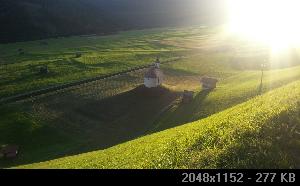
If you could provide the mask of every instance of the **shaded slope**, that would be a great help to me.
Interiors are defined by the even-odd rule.
[[[66,36],[84,34],[107,34],[123,30],[183,25],[199,24],[218,23],[223,21],[220,15],[224,10],[222,7],[222,0],[213,0],[215,3],[211,3],[212,0],[187,0],[183,2],[180,0],[154,0],[150,1],[146,0],[13,0],[0,0],[0,21],[4,26],[0,31],[0,43],[39,39],[60,36]]]
[[[92,93],[89,89],[84,88],[84,92],[88,92],[96,95],[85,97],[75,92],[71,94],[55,95],[41,99],[28,106],[23,112],[28,112],[39,117],[43,121],[34,121],[34,125],[42,126],[42,130],[33,130],[33,134],[25,132],[29,135],[21,136],[17,135],[18,141],[6,141],[11,139],[3,136],[2,142],[7,143],[14,143],[22,145],[22,152],[20,157],[5,166],[8,167],[49,160],[71,155],[83,153],[106,148],[134,139],[142,135],[152,133],[184,124],[195,121],[234,106],[255,97],[258,93],[257,89],[259,77],[259,72],[247,72],[228,77],[220,81],[217,89],[211,92],[201,92],[196,95],[192,103],[188,104],[180,104],[180,100],[176,98],[175,92],[170,92],[160,96],[149,99],[137,89],[102,101],[97,99],[97,91],[100,91],[101,85],[96,90],[94,86]],[[299,80],[299,74],[300,67],[267,72],[266,71],[264,92],[287,84],[292,81]],[[11,111],[13,116],[9,117],[4,113],[1,118],[0,122],[6,125],[13,122],[20,123],[16,125],[10,125],[16,133],[22,132],[22,117],[15,117],[13,111]],[[177,99],[179,107],[175,107],[175,111],[169,107],[167,111],[165,109],[172,101],[172,106],[177,105],[172,100]],[[0,128],[0,133],[5,134],[11,134],[5,126]],[[197,83],[193,86],[199,88],[199,84]],[[25,126],[30,126],[25,122]],[[26,142],[25,146],[21,142]],[[166,111],[160,114],[162,110]],[[20,121],[15,119],[20,118]]]
[[[248,168],[252,167],[261,168],[278,168],[297,167],[299,160],[291,151],[297,154],[294,149],[299,148],[299,142],[300,138],[296,135],[299,128],[299,111],[300,109],[298,101],[300,98],[300,82],[298,81],[286,86],[257,97],[246,102],[202,120],[144,137],[100,151],[93,152],[26,166],[22,168],[227,168]]]
[[[20,107],[19,109],[0,107],[0,112],[1,116],[0,123],[0,144],[17,144],[21,147],[19,157],[10,161],[4,161],[0,160],[0,167],[7,167],[49,160],[62,157],[91,151],[103,149],[134,139],[145,134],[146,131],[152,128],[153,122],[159,115],[164,108],[177,98],[178,94],[163,88],[157,89],[151,92],[142,86],[136,88],[102,100],[99,100],[71,94],[58,97],[56,94],[42,98],[31,107],[27,107],[25,105],[15,105]],[[32,112],[28,111],[33,108]]]

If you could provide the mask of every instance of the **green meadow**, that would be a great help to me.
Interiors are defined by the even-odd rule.
[[[166,77],[163,85],[155,96],[149,95],[143,86],[143,71],[112,78],[108,81],[100,81],[76,87],[76,88],[6,105],[0,106],[0,144],[17,144],[21,147],[19,156],[12,160],[0,160],[0,168],[15,168],[299,168],[300,122],[300,109],[299,104],[300,80],[299,51],[295,49],[283,54],[275,60],[270,54],[268,48],[224,35],[221,28],[191,27],[131,31],[109,36],[99,36],[59,38],[46,40],[47,46],[38,41],[0,45],[1,74],[0,95],[4,97],[37,89],[115,72],[145,64],[150,64],[159,56],[162,61],[182,57],[179,61],[160,65]],[[219,81],[216,89],[210,91],[202,90],[199,80],[204,75],[216,77]],[[193,99],[190,103],[181,103],[181,94],[183,90],[195,91]],[[49,74],[38,74],[41,65],[48,65]],[[261,85],[261,63],[266,64]],[[23,55],[18,54],[19,47],[25,51]],[[80,58],[75,54],[80,53]]]
[[[187,50],[183,47],[179,47],[161,43],[158,41],[168,38],[180,37],[187,33],[171,29],[161,34],[161,30],[138,31],[126,32],[110,36],[88,36],[62,38],[7,44],[0,44],[0,62],[1,66],[0,71],[0,75],[1,79],[0,84],[0,97],[5,97],[34,90],[87,78],[113,73],[139,66],[152,63],[158,56],[163,60],[173,59],[184,55]],[[39,74],[39,68],[47,65],[49,70],[49,74]],[[19,52],[20,48],[23,52]],[[199,29],[198,32],[203,32]]]
[[[299,93],[299,80],[281,88],[269,92],[262,96],[259,96],[248,101],[201,120],[150,135],[125,143],[103,150],[83,154],[35,164],[28,165],[20,168],[271,168],[294,168],[299,166],[300,160],[298,155],[300,146],[300,137],[294,133],[296,129],[299,130],[299,114],[300,110],[298,101],[300,97]]]

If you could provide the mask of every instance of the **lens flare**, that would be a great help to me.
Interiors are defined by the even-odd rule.
[[[300,47],[300,1],[298,0],[228,0],[227,3],[228,7],[229,19],[229,23],[228,28],[231,33],[245,37],[249,39],[267,44],[271,47],[274,52],[278,52],[285,49],[289,47]]]

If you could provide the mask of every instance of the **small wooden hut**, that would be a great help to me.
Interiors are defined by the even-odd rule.
[[[16,145],[4,145],[0,147],[0,158],[13,158],[17,157],[17,156],[19,152],[19,147]]]
[[[49,72],[48,66],[44,66],[40,67],[40,74],[48,74]]]
[[[216,85],[218,81],[216,78],[208,77],[209,76],[205,76],[201,78],[200,81],[202,85],[202,87],[204,90],[208,90],[215,89],[216,87]]]

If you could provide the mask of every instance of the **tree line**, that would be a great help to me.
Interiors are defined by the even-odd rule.
[[[143,29],[147,28],[202,24],[206,23],[211,24],[215,24],[221,22],[220,9],[218,5],[223,0],[150,0],[58,0],[0,0],[0,22],[1,26],[0,33],[0,43],[6,43],[10,42],[34,40],[62,36],[93,34],[101,35],[114,33],[120,31],[135,29]]]

